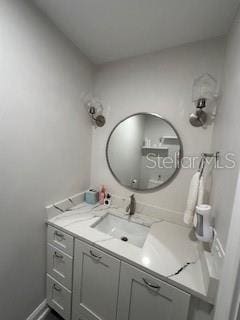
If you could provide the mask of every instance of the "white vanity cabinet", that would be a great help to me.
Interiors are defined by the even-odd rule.
[[[117,320],[187,320],[190,300],[190,295],[160,280],[153,277],[148,274],[137,269],[127,264],[123,263],[121,265],[119,297]]]
[[[135,267],[116,258],[110,254],[75,238],[59,229],[50,226],[48,227],[47,280],[47,299],[48,305],[56,311],[66,320],[184,320],[190,319],[189,308],[191,295]],[[199,320],[198,314],[194,315],[190,320]]]
[[[72,320],[115,320],[116,318],[119,283],[120,264],[119,260],[79,240],[75,240],[74,274],[73,279],[73,297]]]

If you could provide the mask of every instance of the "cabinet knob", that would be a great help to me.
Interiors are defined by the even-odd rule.
[[[103,258],[101,256],[96,254],[91,250],[90,249],[90,253],[93,258],[97,260],[99,260]]]
[[[59,292],[62,290],[62,289],[55,284],[53,284],[53,289]]]
[[[57,252],[55,250],[54,254],[56,258],[63,259],[63,256]]]
[[[57,231],[55,231],[55,235],[60,238],[63,239],[64,239],[64,235],[61,233]]]
[[[144,278],[142,278],[142,279],[146,285],[152,289],[159,290],[161,287],[158,285],[154,284],[150,282]]]

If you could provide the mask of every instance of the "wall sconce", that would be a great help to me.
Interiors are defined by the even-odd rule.
[[[88,113],[90,117],[92,122],[95,127],[102,127],[104,126],[106,121],[104,116],[103,115],[103,107],[102,103],[98,100],[94,98],[90,97],[88,97],[85,101],[84,103]]]
[[[202,127],[203,126],[207,123],[208,118],[208,114],[206,111],[202,110],[211,105],[212,102],[216,100],[218,96],[217,91],[217,82],[211,75],[206,73],[194,80],[193,85],[193,101],[196,107],[196,111],[190,114],[189,120],[192,126],[198,127]],[[214,118],[214,114],[212,114],[212,119]]]

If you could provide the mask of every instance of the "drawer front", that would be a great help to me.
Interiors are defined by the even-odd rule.
[[[56,248],[49,244],[48,243],[47,254],[47,273],[53,277],[63,285],[69,289],[71,290],[72,288],[72,257],[71,257],[60,250]]]
[[[70,255],[71,257],[73,254],[73,237],[69,235],[58,229],[51,226],[48,226],[48,231],[47,235],[48,239],[47,239],[49,244],[51,244],[62,251]]]
[[[52,308],[60,315],[66,320],[70,320],[71,318],[71,291],[70,291],[64,287],[58,282],[51,277],[51,276],[47,275],[47,299],[48,305]]]

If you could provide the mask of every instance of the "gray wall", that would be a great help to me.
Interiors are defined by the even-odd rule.
[[[91,182],[92,186],[98,187],[102,184],[106,185],[113,193],[122,196],[129,196],[130,191],[120,186],[112,176],[107,166],[105,155],[105,145],[112,128],[121,120],[131,114],[138,112],[151,112],[160,114],[171,122],[179,133],[183,143],[185,155],[198,155],[202,152],[210,152],[213,127],[213,124],[206,129],[192,127],[188,120],[189,115],[194,109],[192,101],[192,90],[193,80],[208,71],[220,82],[221,80],[225,41],[221,38],[209,41],[205,41],[165,50],[155,54],[147,55],[106,64],[99,67],[94,82],[95,95],[101,98],[106,108],[107,121],[105,127],[93,131],[92,159]],[[176,179],[166,187],[154,193],[136,193],[137,200],[156,206],[181,213],[185,210],[190,181],[195,170],[180,170]],[[101,164],[101,170],[98,169]]]
[[[0,253],[0,274],[1,294],[0,305],[1,319],[8,320],[24,320],[45,298],[45,218],[44,206],[48,204],[85,189],[89,186],[91,147],[91,127],[81,101],[82,94],[91,90],[92,67],[86,59],[82,57],[72,44],[63,37],[40,13],[25,2],[18,0],[0,0],[0,147]]]
[[[239,121],[240,117],[240,110],[239,106],[240,96],[240,16],[239,14],[233,25],[228,38],[225,68],[225,79],[222,94],[221,102],[219,106],[213,134],[213,147],[215,151],[220,151],[223,155],[228,152],[235,152],[236,166],[234,169],[215,170],[213,188],[211,199],[214,209],[216,229],[220,240],[225,249],[230,222],[239,167],[240,149],[240,125]]]

